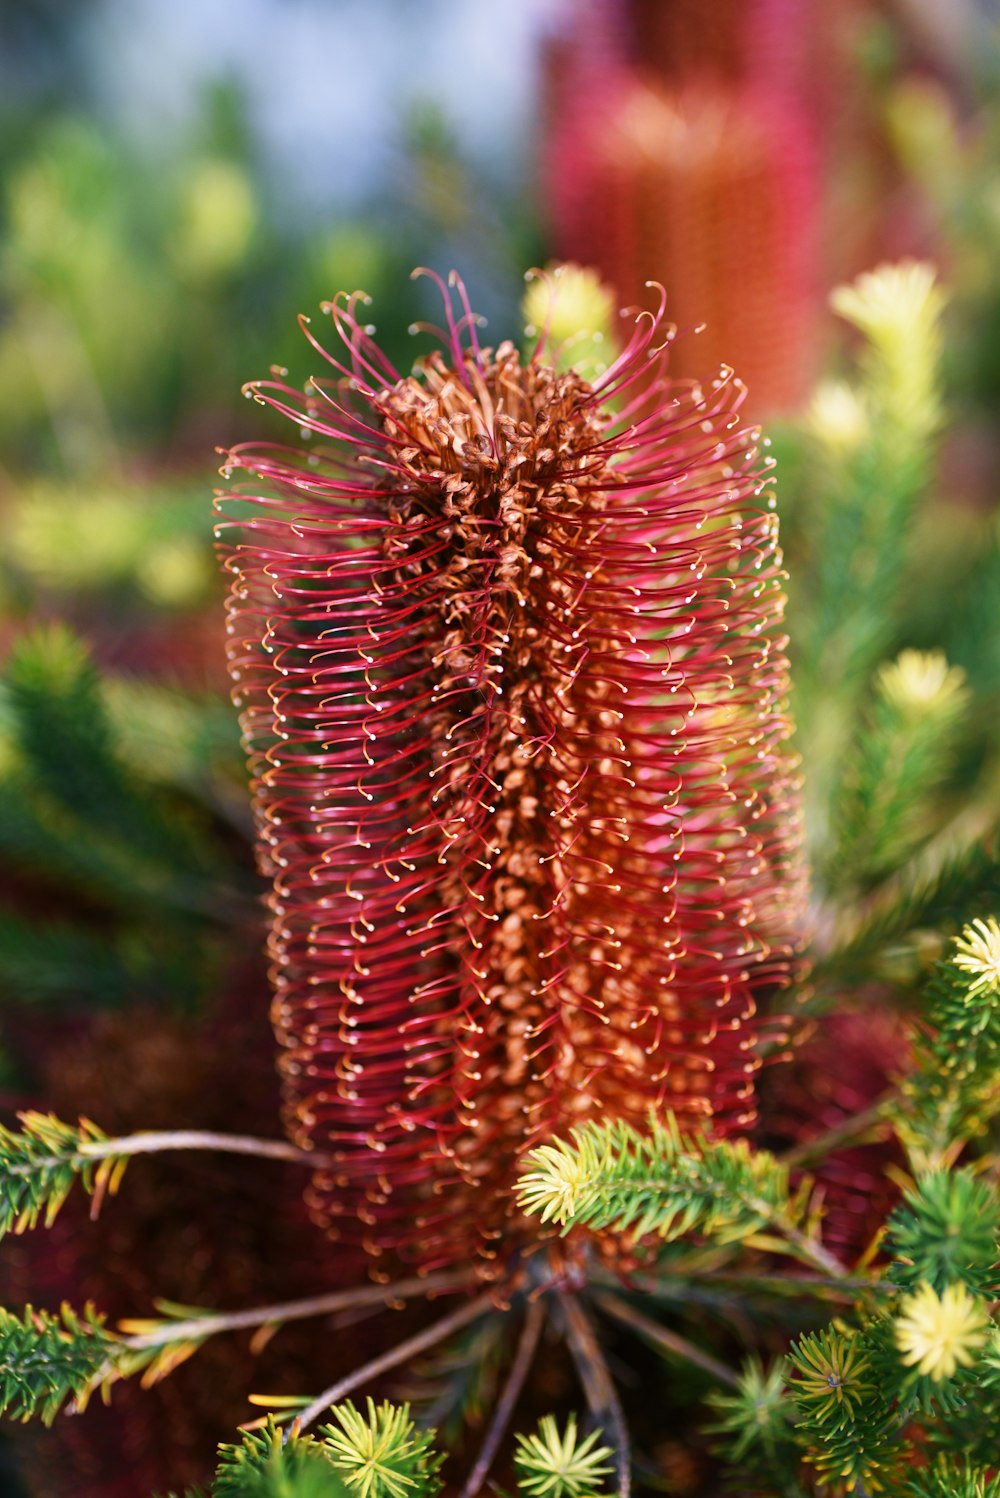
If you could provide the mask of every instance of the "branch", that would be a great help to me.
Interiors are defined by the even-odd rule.
[[[335,1163],[333,1155],[319,1151],[305,1150],[287,1141],[256,1138],[251,1136],[192,1130],[146,1131],[83,1145],[79,1153],[85,1159],[118,1158],[169,1151],[207,1151],[248,1155],[253,1157],[285,1161],[310,1166],[326,1167]]]
[[[594,1296],[594,1303],[615,1320],[629,1326],[673,1356],[698,1366],[716,1380],[735,1389],[740,1385],[739,1376],[728,1367],[681,1336],[640,1313],[615,1294],[599,1293]]]
[[[558,1297],[565,1317],[569,1347],[583,1387],[591,1413],[611,1439],[617,1480],[617,1498],[631,1498],[631,1463],[629,1434],[622,1407],[592,1324],[578,1298],[560,1291]]]
[[[229,1313],[200,1312],[162,1302],[164,1309],[183,1312],[182,1320],[175,1317],[126,1319],[119,1323],[120,1331],[125,1332],[91,1382],[92,1387],[143,1372],[142,1385],[149,1388],[200,1349],[209,1338],[220,1333],[260,1327],[275,1328],[291,1321],[328,1315],[340,1311],[466,1288],[471,1275],[443,1274],[399,1281],[385,1285],[370,1285]]]
[[[622,1122],[590,1122],[572,1131],[572,1141],[540,1146],[529,1153],[517,1192],[522,1210],[562,1224],[564,1233],[576,1224],[600,1231],[615,1230],[633,1241],[653,1233],[670,1242],[696,1230],[717,1243],[754,1242],[780,1252],[786,1248],[824,1274],[840,1279],[847,1269],[812,1235],[803,1231],[800,1224],[812,1225],[813,1207],[808,1187],[790,1193],[788,1167],[765,1150],[752,1150],[746,1141],[712,1141],[703,1135],[683,1136],[672,1114],[662,1124],[653,1118],[647,1135]],[[764,1242],[760,1234],[767,1228],[775,1230],[784,1242]]]
[[[487,1292],[458,1308],[449,1315],[380,1355],[333,1384],[303,1409],[295,1423],[295,1430],[302,1432],[329,1407],[353,1391],[361,1384],[402,1363],[435,1345],[484,1313],[494,1305],[492,1292]]]
[[[892,1102],[898,1099],[898,1089],[892,1088],[887,1090],[868,1107],[834,1126],[792,1148],[782,1152],[779,1158],[782,1164],[791,1169],[799,1168],[825,1156],[847,1143],[871,1142],[892,1132],[892,1123],[885,1115]],[[872,1141],[865,1141],[863,1136],[876,1130]]]
[[[115,1195],[131,1156],[168,1151],[207,1150],[292,1162],[313,1167],[331,1165],[332,1157],[317,1151],[305,1151],[286,1141],[190,1130],[144,1132],[112,1139],[85,1117],[73,1127],[52,1116],[28,1110],[17,1115],[22,1125],[20,1133],[0,1125],[0,1238],[8,1232],[21,1233],[41,1222],[50,1227],[76,1180],[93,1199],[92,1216],[96,1216],[105,1195]]]
[[[262,1307],[227,1313],[206,1312],[194,1315],[185,1320],[129,1320],[119,1323],[123,1330],[145,1328],[125,1338],[125,1345],[136,1350],[155,1347],[190,1336],[196,1336],[202,1341],[221,1332],[284,1324],[293,1320],[314,1318],[342,1310],[412,1298],[429,1293],[463,1289],[470,1283],[471,1275],[443,1275],[409,1279],[383,1285],[370,1285]]]
[[[545,1302],[540,1298],[530,1304],[512,1365],[476,1461],[461,1491],[460,1498],[476,1498],[489,1471],[531,1367],[545,1320]]]

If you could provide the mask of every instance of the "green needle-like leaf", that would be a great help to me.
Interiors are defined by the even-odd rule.
[[[37,1416],[48,1426],[66,1401],[73,1398],[81,1408],[103,1372],[109,1371],[121,1342],[104,1329],[104,1320],[90,1305],[79,1315],[64,1303],[58,1317],[27,1307],[21,1317],[0,1307],[0,1412],[23,1422]]]
[[[0,1237],[9,1232],[20,1233],[42,1222],[50,1227],[75,1181],[79,1180],[85,1191],[99,1201],[103,1195],[115,1193],[127,1161],[111,1156],[89,1159],[83,1151],[85,1145],[106,1143],[109,1136],[88,1120],[82,1118],[75,1128],[50,1115],[27,1111],[19,1115],[23,1127],[19,1133],[0,1125]]]

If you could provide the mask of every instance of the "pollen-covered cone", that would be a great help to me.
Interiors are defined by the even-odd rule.
[[[297,1140],[335,1156],[310,1185],[311,1210],[332,1236],[362,1242],[374,1257],[432,1266],[499,1255],[501,1268],[525,1237],[510,1195],[519,1154],[592,1115],[643,1123],[651,1105],[724,1132],[745,1129],[754,1116],[755,999],[786,981],[801,907],[796,788],[788,757],[779,552],[768,485],[736,413],[743,389],[727,370],[703,386],[667,380],[659,347],[670,339],[658,313],[639,316],[625,349],[593,383],[555,370],[559,350],[481,347],[459,282],[457,309],[443,285],[447,331],[411,377],[400,377],[355,318],[355,300],[331,308],[344,362],[314,344],[329,368],[303,395],[275,376],[251,392],[293,420],[310,447],[240,446],[226,458],[237,484],[219,501],[226,565],[232,573],[230,662],[250,755],[264,864],[272,875],[274,1019],[282,1046],[288,1128]]]

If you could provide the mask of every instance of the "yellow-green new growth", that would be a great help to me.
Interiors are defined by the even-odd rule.
[[[613,290],[602,283],[596,271],[571,264],[559,264],[550,268],[544,276],[533,275],[524,294],[521,308],[527,337],[535,339],[547,328],[550,346],[556,355],[556,365],[560,372],[573,369],[585,379],[593,379],[605,369],[617,354],[613,332],[617,301]]]
[[[989,994],[1000,995],[1000,926],[994,916],[984,919],[976,919],[964,927],[960,937],[955,939],[956,952],[952,959],[954,966],[974,979],[968,990],[968,998]]]
[[[561,1225],[569,1224],[576,1215],[595,1174],[595,1162],[591,1154],[583,1148],[574,1149],[558,1144],[538,1146],[526,1158],[526,1162],[535,1167],[521,1176],[518,1192],[521,1208],[528,1213],[538,1213],[543,1224],[551,1221]]]
[[[788,1252],[833,1276],[843,1275],[843,1266],[824,1249],[815,1232],[815,1215],[808,1183],[792,1194],[786,1167],[766,1150],[753,1150],[745,1140],[729,1141],[682,1135],[673,1114],[661,1122],[653,1117],[645,1134],[620,1121],[590,1122],[572,1131],[570,1140],[539,1146],[526,1155],[517,1194],[521,1210],[560,1225],[564,1233],[574,1226],[613,1232],[633,1241],[651,1234],[670,1241],[696,1230],[720,1243],[748,1241],[766,1232],[779,1236],[760,1240],[770,1248]]]
[[[41,1222],[50,1228],[76,1180],[80,1180],[86,1192],[99,1202],[104,1193],[115,1194],[127,1161],[101,1152],[110,1143],[107,1134],[83,1117],[77,1126],[68,1126],[53,1116],[30,1111],[18,1115],[23,1127],[19,1133],[0,1125],[0,1238],[7,1232],[22,1233]]]
[[[333,1407],[333,1414],[340,1427],[328,1426],[323,1429],[326,1450],[349,1488],[361,1498],[416,1498],[436,1491],[441,1486],[435,1475],[442,1460],[433,1453],[433,1432],[418,1433],[410,1416],[410,1405],[394,1406],[386,1402],[377,1408],[370,1396],[367,1400],[367,1419],[350,1400]]]
[[[915,1293],[903,1299],[895,1326],[895,1340],[903,1361],[936,1382],[953,1377],[959,1366],[971,1366],[976,1353],[986,1344],[989,1318],[982,1302],[971,1296],[963,1284],[951,1284],[939,1295],[930,1284],[924,1283]]]
[[[965,686],[965,673],[962,668],[949,665],[944,653],[938,650],[924,651],[908,649],[901,652],[897,658],[881,667],[877,675],[877,687],[884,699],[912,718],[930,717],[949,718],[962,711],[970,695]]]
[[[840,1422],[842,1406],[852,1413],[860,1408],[876,1387],[871,1358],[856,1333],[830,1329],[803,1336],[789,1354],[794,1372],[789,1382],[800,1404],[808,1408],[812,1417],[823,1423]]]
[[[820,383],[815,392],[807,416],[807,428],[830,454],[849,455],[855,452],[868,437],[870,429],[870,415],[863,395],[844,380],[828,380]]]
[[[865,335],[871,345],[868,362],[874,389],[887,416],[906,432],[930,436],[940,423],[941,413],[937,390],[937,370],[942,349],[941,316],[945,303],[944,293],[936,283],[934,267],[926,263],[906,259],[898,264],[886,264],[857,278],[853,283],[836,288],[830,299],[833,310]]]
[[[542,1418],[537,1433],[527,1437],[517,1435],[518,1448],[515,1457],[520,1493],[527,1498],[583,1498],[594,1493],[602,1479],[612,1471],[604,1460],[613,1454],[609,1447],[596,1447],[599,1434],[596,1430],[582,1440],[578,1441],[575,1416],[569,1416],[564,1434],[560,1434],[555,1418],[550,1415]]]

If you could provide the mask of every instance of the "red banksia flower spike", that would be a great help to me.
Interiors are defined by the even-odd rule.
[[[766,469],[738,415],[744,389],[728,369],[703,384],[666,378],[664,308],[634,315],[628,337],[595,382],[556,368],[547,328],[527,360],[509,342],[483,347],[463,285],[432,274],[445,304],[440,346],[400,378],[358,320],[358,296],[328,304],[344,357],[323,356],[339,377],[312,380],[303,395],[277,376],[249,389],[301,428],[304,449],[245,443],[228,453],[225,471],[242,479],[220,498],[220,535],[231,584],[229,658],[253,775],[263,866],[273,880],[272,977],[290,1134],[339,1161],[312,1177],[309,1208],[330,1235],[427,1270],[476,1257],[499,1274],[536,1234],[517,1216],[510,1190],[521,1153],[593,1115],[643,1124],[651,1106],[727,1133],[753,1121],[759,1001],[789,982],[802,900],[796,782],[789,754],[780,562]]]

